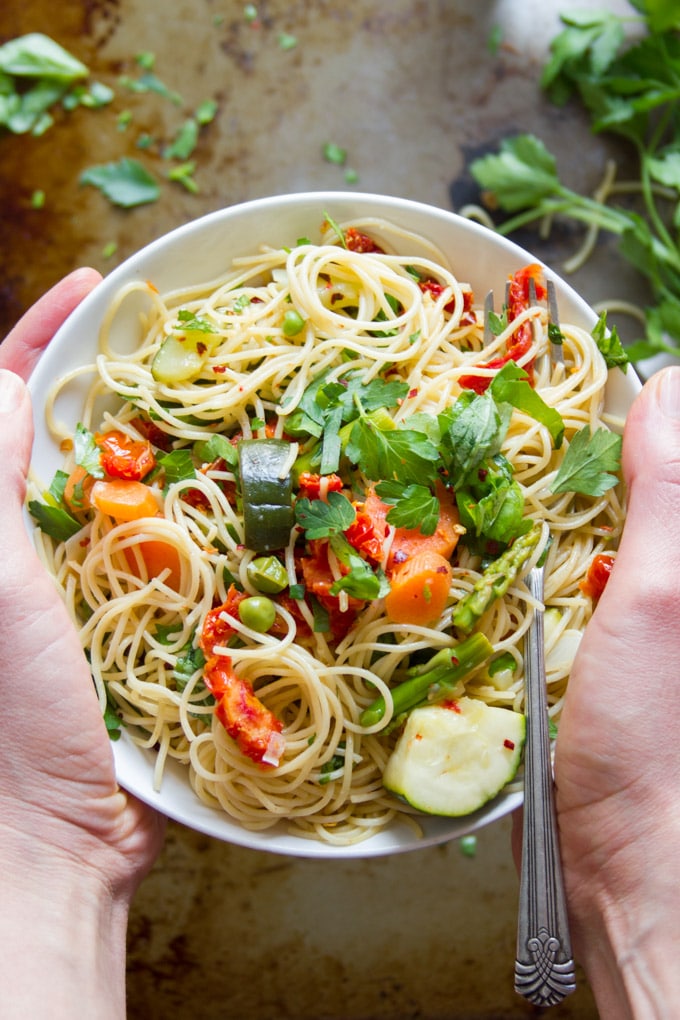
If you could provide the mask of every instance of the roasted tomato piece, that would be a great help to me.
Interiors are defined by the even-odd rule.
[[[99,433],[95,435],[95,441],[101,452],[101,465],[106,474],[111,478],[117,478],[140,481],[155,467],[156,461],[150,442],[146,440],[135,440],[118,430],[113,430],[105,433]]]
[[[298,494],[299,498],[307,498],[311,500],[317,499],[326,500],[329,492],[333,491],[340,492],[343,487],[342,479],[336,474],[322,475],[310,472],[302,472],[298,480],[299,490]]]
[[[584,594],[596,601],[601,597],[611,574],[614,565],[615,557],[610,554],[598,554],[594,558],[589,567],[584,580],[580,582],[579,587]]]
[[[239,590],[232,584],[227,593],[227,599],[222,605],[215,607],[208,612],[205,617],[199,641],[199,645],[206,656],[211,656],[215,646],[224,646],[236,632],[229,622],[225,617],[238,617],[238,604],[247,597],[246,593]]]
[[[248,680],[239,676],[233,669],[231,659],[226,656],[212,656],[206,663],[204,669],[204,682],[217,700],[215,715],[227,732],[236,742],[241,752],[255,762],[273,767],[277,765],[285,747],[285,741],[281,733],[283,726],[281,722],[258,698]]]
[[[372,238],[353,227],[349,227],[345,232],[345,243],[347,248],[353,252],[364,253],[384,253],[384,251]]]

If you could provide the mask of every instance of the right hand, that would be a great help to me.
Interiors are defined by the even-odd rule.
[[[679,1015],[680,986],[680,834],[680,366],[664,370],[648,382],[629,413],[624,436],[624,473],[628,488],[627,519],[613,571],[586,631],[572,673],[560,722],[556,751],[556,796],[562,855],[576,954],[588,972],[603,1018]]]

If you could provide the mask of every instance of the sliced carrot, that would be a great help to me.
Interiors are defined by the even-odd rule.
[[[175,546],[158,539],[150,539],[140,544],[140,551],[145,563],[149,577],[158,577],[165,569],[170,571],[165,579],[165,583],[175,590],[179,591],[181,584],[181,559]]]
[[[118,521],[129,521],[156,516],[160,510],[152,488],[139,481],[120,479],[115,479],[107,481],[96,481],[91,490],[91,498],[94,505],[103,513],[109,514]]]
[[[76,513],[91,508],[91,491],[94,480],[84,467],[77,465],[70,474],[65,484],[63,496],[64,501],[71,511]]]
[[[169,571],[164,578],[164,583],[178,592],[181,585],[181,560],[176,548],[160,539],[150,539],[131,546],[125,547],[124,552],[130,571],[138,577],[145,573],[145,580],[160,576],[165,570]],[[140,557],[143,563],[143,570],[140,564]]]
[[[390,591],[385,598],[385,610],[389,618],[396,623],[427,625],[436,621],[445,609],[449,593],[453,569],[447,559],[436,551],[424,550],[414,555],[394,568],[390,575]]]
[[[404,562],[406,559],[425,551],[435,552],[447,559],[451,557],[463,530],[460,525],[460,520],[454,494],[439,483],[436,490],[440,505],[439,519],[434,534],[424,535],[420,529],[396,528],[388,559],[388,567]],[[373,528],[376,535],[384,536],[387,528],[386,518],[391,506],[382,501],[372,487],[367,493],[362,511],[369,516],[373,523]]]

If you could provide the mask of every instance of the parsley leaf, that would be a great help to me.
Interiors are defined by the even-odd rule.
[[[217,433],[204,440],[196,441],[193,446],[193,454],[200,462],[209,464],[221,459],[231,466],[236,466],[238,462],[238,454],[237,447],[233,444],[222,434]]]
[[[383,431],[368,417],[362,416],[353,425],[345,451],[350,460],[357,464],[366,477],[372,480],[398,480],[407,484],[435,480],[439,455],[438,449],[422,432],[401,428]]]
[[[298,500],[295,507],[296,523],[305,530],[306,534],[309,539],[325,538],[343,531],[350,527],[356,516],[356,512],[350,501],[343,493],[330,491],[327,501],[304,498]]]
[[[189,332],[208,333],[212,334],[217,332],[216,328],[210,320],[204,316],[197,315],[187,309],[180,309],[177,314],[177,321],[180,332]]]
[[[142,165],[139,161],[125,156],[118,161],[91,167],[82,173],[80,179],[81,184],[91,185],[99,189],[112,204],[126,208],[129,208],[156,201],[160,196],[160,188],[157,182]]]
[[[631,144],[637,163],[642,214],[610,196],[604,201],[572,191],[560,181],[555,160],[540,140],[528,134],[504,140],[498,151],[473,162],[470,169],[483,191],[482,200],[513,215],[497,228],[504,235],[545,217],[566,217],[620,237],[619,252],[648,281],[653,295],[645,311],[645,336],[628,346],[629,361],[642,360],[662,351],[677,354],[680,343],[680,250],[676,233],[680,222],[680,123],[675,115],[680,101],[680,18],[675,0],[631,0],[639,15],[637,32],[627,32],[628,16],[604,11],[575,11],[560,16],[565,27],[551,42],[551,55],[542,75],[541,84],[558,106],[577,96],[590,115],[593,132],[617,134]]]
[[[59,45],[56,41],[41,33],[30,33],[10,40],[0,47],[0,69],[4,74],[24,78],[33,78],[50,79],[63,82],[70,82],[88,76],[88,68]]]
[[[591,435],[590,426],[585,426],[574,435],[551,487],[553,493],[572,492],[598,497],[618,483],[618,477],[614,473],[620,470],[622,437],[604,428],[599,428]]]
[[[629,361],[629,357],[621,342],[615,326],[608,332],[606,325],[606,312],[603,312],[592,332],[592,336],[604,358],[608,368],[619,366],[626,372]]]
[[[205,664],[205,657],[200,647],[194,647],[190,641],[183,649],[183,653],[177,659],[172,673],[178,691],[183,691],[187,684],[198,669],[201,669]]]
[[[95,441],[93,434],[86,429],[82,424],[78,422],[74,436],[74,455],[75,463],[85,469],[92,477],[100,479],[104,478],[105,473],[101,465],[101,451]]]
[[[560,193],[560,184],[555,159],[539,139],[534,136],[526,134],[502,140],[497,154],[492,153],[472,162],[470,171],[483,189],[494,194],[503,209],[512,212],[525,208]]]
[[[28,503],[29,511],[41,530],[50,537],[59,542],[65,541],[79,531],[83,526],[62,507],[57,507],[34,500]]]
[[[196,474],[192,457],[188,449],[185,448],[173,451],[157,459],[157,466],[162,469],[164,473],[166,487],[174,483],[195,478]]]
[[[295,509],[296,523],[305,530],[307,539],[329,539],[329,544],[339,560],[349,571],[331,585],[330,592],[333,596],[344,590],[350,596],[364,600],[380,598],[389,592],[389,583],[382,571],[375,571],[352,547],[343,533],[353,522],[356,516],[355,510],[348,498],[341,493],[331,491],[328,495],[328,501],[303,499],[298,500]]]
[[[411,529],[419,528],[423,535],[434,534],[439,519],[440,507],[439,500],[428,487],[418,484],[405,485],[398,481],[382,481],[376,487],[376,492],[383,502],[393,505],[386,515],[387,522],[396,527]]]

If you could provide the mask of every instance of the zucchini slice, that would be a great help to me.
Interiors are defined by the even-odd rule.
[[[246,546],[255,552],[264,553],[280,549],[288,543],[294,522],[291,471],[285,467],[290,460],[291,444],[285,440],[271,439],[254,439],[239,441],[238,450]]]
[[[444,816],[461,816],[474,812],[497,794],[515,775],[521,759],[526,729],[524,716],[508,709],[490,706],[476,699],[463,697],[454,701],[415,709],[411,713],[383,774],[383,782],[385,787],[425,813]]]

